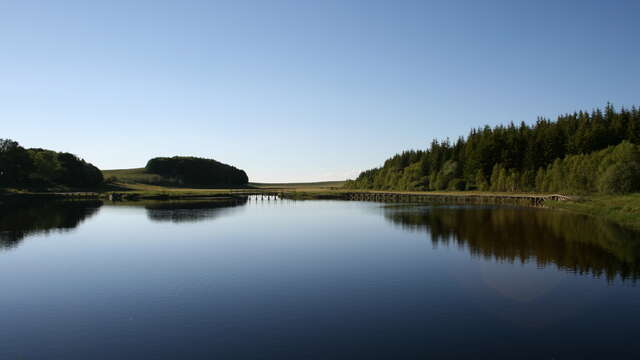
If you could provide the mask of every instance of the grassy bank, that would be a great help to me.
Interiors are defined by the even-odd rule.
[[[344,185],[347,181],[324,181],[326,182],[288,183],[250,183],[250,185],[257,188],[280,189],[286,189],[309,190],[311,191],[316,190],[340,190]]]
[[[565,201],[561,202],[555,201],[547,201],[546,206],[550,208],[566,210],[576,213],[589,215],[604,218],[619,224],[625,227],[640,231],[640,193],[626,195],[610,196],[599,195],[580,198],[575,201]]]

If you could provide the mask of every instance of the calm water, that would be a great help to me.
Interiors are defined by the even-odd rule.
[[[637,329],[640,323],[640,236],[607,223],[580,216],[544,210],[501,207],[405,206],[360,202],[320,201],[250,201],[234,204],[200,202],[112,205],[90,202],[31,204],[5,204],[0,207],[0,359],[404,359],[477,358],[590,359],[640,357]]]

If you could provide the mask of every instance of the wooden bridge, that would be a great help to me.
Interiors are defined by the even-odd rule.
[[[338,191],[326,193],[311,193],[293,191],[237,190],[233,190],[216,194],[160,194],[148,196],[141,196],[135,193],[112,193],[108,195],[108,200],[115,201],[147,199],[156,200],[182,199],[227,198],[232,197],[245,198],[250,196],[252,201],[276,201],[282,199],[330,199],[364,201],[393,202],[415,202],[451,204],[509,204],[540,207],[548,200],[561,201],[572,200],[568,196],[557,194],[544,195],[528,194],[520,194],[462,193],[399,192],[371,191],[358,191],[348,192]]]
[[[435,193],[409,193],[387,192],[377,192],[355,192],[345,193],[345,199],[351,200],[368,201],[393,202],[414,202],[437,203],[474,204],[514,204],[538,207],[543,206],[546,200],[561,201],[572,200],[567,196],[558,194],[544,195],[516,194],[457,194]]]

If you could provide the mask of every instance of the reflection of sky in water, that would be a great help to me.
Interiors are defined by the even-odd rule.
[[[500,294],[508,298],[521,302],[530,302],[544,295],[558,285],[563,279],[565,275],[559,272],[554,268],[540,268],[530,263],[513,265],[505,272],[504,265],[494,262],[482,262],[481,269],[482,278],[486,285],[490,287]]]
[[[11,327],[0,327],[0,358],[62,358],[66,359],[139,358],[172,359],[179,355],[194,359],[227,358],[239,359],[272,358],[468,358],[490,353],[493,358],[582,358],[599,355],[621,357],[640,352],[633,330],[640,319],[640,293],[631,281],[607,281],[605,277],[561,269],[552,262],[539,265],[535,251],[550,251],[555,248],[529,246],[527,236],[505,243],[506,237],[467,239],[480,225],[466,226],[459,221],[476,221],[461,212],[436,214],[431,228],[406,226],[417,218],[387,218],[384,207],[374,203],[342,202],[251,201],[221,216],[199,217],[187,222],[152,221],[145,207],[103,206],[98,214],[82,223],[72,233],[31,236],[15,249],[0,254],[0,273],[13,275],[0,278],[0,318]],[[471,246],[508,257],[518,244],[525,246],[528,261],[509,261],[470,253]],[[460,241],[435,241],[433,236],[447,234],[452,223],[470,229],[460,234]],[[594,261],[618,259],[604,256],[591,245],[584,252]],[[496,223],[510,222],[510,214],[494,215]],[[551,252],[541,255],[568,265]]]
[[[591,278],[582,279],[572,274],[560,271],[555,266],[549,266],[541,268],[531,263],[522,264],[518,263],[514,264],[480,260],[473,260],[464,271],[454,274],[455,279],[467,295],[474,297],[485,304],[487,313],[496,320],[507,321],[517,326],[543,328],[576,316],[588,315],[588,309],[600,301],[600,292],[594,292]],[[607,284],[598,284],[602,286],[606,288]],[[577,302],[575,297],[580,298]]]

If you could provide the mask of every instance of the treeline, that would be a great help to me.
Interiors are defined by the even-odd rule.
[[[53,151],[39,148],[25,149],[15,141],[7,139],[0,139],[0,187],[35,188],[46,188],[60,186],[83,188],[96,186],[103,183],[103,175],[98,168],[70,153]]]
[[[540,118],[532,125],[522,124],[473,129],[466,138],[460,137],[456,142],[433,140],[428,150],[406,151],[387,160],[382,167],[364,171],[356,179],[346,182],[348,188],[402,190],[462,190],[529,191],[577,193],[601,192],[606,193],[622,193],[640,190],[640,179],[638,149],[640,142],[640,112],[636,107],[617,110],[609,103],[603,110],[599,109],[589,112],[582,111],[558,117],[556,121]]]
[[[248,182],[248,176],[244,171],[212,159],[175,156],[170,158],[164,157],[160,157],[149,160],[145,168],[148,173],[156,174],[173,179],[180,184],[186,185],[209,186],[245,186]]]

